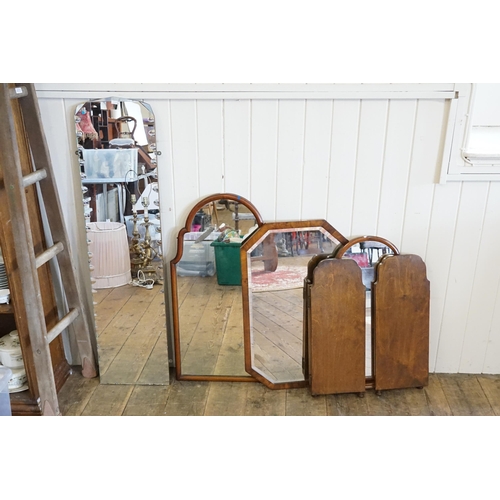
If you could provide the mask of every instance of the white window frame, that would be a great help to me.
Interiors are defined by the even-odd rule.
[[[467,151],[467,147],[471,130],[476,84],[467,83],[463,84],[455,84],[456,99],[451,100],[448,124],[446,132],[440,181],[442,183],[449,181],[500,181],[500,154],[496,154]]]

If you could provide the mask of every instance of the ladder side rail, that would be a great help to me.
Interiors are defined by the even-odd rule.
[[[48,147],[43,130],[43,126],[34,84],[30,83],[17,84],[27,88],[27,94],[19,100],[28,137],[36,170],[42,170],[46,172],[46,178],[38,184],[43,200],[50,200],[50,203],[44,203],[44,207],[50,227],[52,240],[56,243],[62,243],[65,251],[58,254],[57,260],[64,285],[64,289],[69,309],[79,308],[80,314],[75,318],[73,326],[82,363],[82,375],[88,378],[97,377],[97,341],[94,334],[94,329],[90,327],[89,321],[85,312],[86,308],[82,296],[82,290],[78,277],[78,272],[70,248],[68,234],[62,216],[62,209],[56,184]]]
[[[3,118],[0,122],[0,164],[4,166],[4,179],[11,221],[10,220],[22,286],[22,292],[24,301],[27,306],[26,311],[30,339],[40,395],[40,404],[43,415],[60,415],[56,387],[49,346],[46,337],[46,327],[37,269],[35,262],[33,242],[28,214],[28,208],[24,192],[21,163],[18,148],[17,136],[12,113],[8,83],[3,83],[0,98],[0,114]]]

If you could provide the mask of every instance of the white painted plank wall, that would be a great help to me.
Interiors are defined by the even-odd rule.
[[[437,184],[450,101],[445,99],[397,98],[393,99],[355,98],[355,85],[347,98],[301,99],[300,95],[285,99],[274,98],[197,99],[194,91],[189,99],[170,99],[153,94],[147,100],[155,111],[158,135],[160,191],[166,262],[174,256],[175,238],[191,206],[203,197],[216,192],[233,192],[249,198],[267,221],[324,218],[348,237],[361,234],[377,234],[390,240],[404,253],[417,253],[425,259],[431,286],[431,372],[500,373],[500,266],[494,252],[500,247],[500,184],[491,182]],[[61,150],[72,151],[68,136],[60,137],[74,106],[76,90],[70,90],[71,101],[60,97],[42,97],[42,111],[47,130],[49,146],[55,153],[56,168],[67,169],[67,157]],[[129,98],[141,98],[138,89],[126,93]],[[81,92],[81,102],[89,96]]]
[[[296,220],[301,218],[302,194],[302,187],[304,155],[306,100],[285,100],[279,102],[278,145],[277,172],[275,207],[276,220]],[[266,221],[272,214],[262,213]]]
[[[277,174],[278,142],[278,100],[269,101],[251,101],[251,154],[250,187],[249,198],[259,209],[260,213],[273,220],[276,216],[276,196]]]
[[[352,208],[354,200],[354,190],[358,149],[359,125],[361,100],[339,100],[334,102],[333,107],[332,138],[331,143],[331,163],[329,179],[329,189],[327,203],[326,219],[338,230],[345,235],[353,235],[352,229]]]
[[[332,111],[332,101],[306,100],[305,121],[304,152],[304,160],[302,172],[302,191],[300,199],[300,219],[314,219],[319,218],[318,213],[320,213],[322,218],[326,218],[326,213],[328,190],[328,183],[330,167],[331,137]],[[286,178],[279,178],[278,182],[286,184]]]
[[[385,152],[388,110],[389,101],[385,100],[361,101],[361,111],[358,138],[358,148],[355,175],[355,181],[353,197],[353,205],[351,209],[352,224],[351,231],[353,236],[377,234],[378,211],[380,200],[384,153]]]

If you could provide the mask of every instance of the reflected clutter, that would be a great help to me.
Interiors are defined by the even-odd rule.
[[[93,284],[101,384],[139,384],[152,385],[168,383],[169,373],[162,283],[163,275],[163,263],[157,173],[157,158],[155,116],[150,105],[141,101],[109,98],[81,103],[75,109],[75,130],[88,242],[89,246],[89,262]],[[120,268],[117,272],[118,254]]]
[[[372,284],[376,277],[376,267],[381,258],[386,255],[399,253],[398,249],[390,242],[382,238],[371,236],[365,236],[354,239],[347,245],[339,249],[336,255],[340,258],[348,258],[354,260],[360,268],[362,273],[362,280],[366,290],[365,307],[365,330],[366,334],[365,377],[370,378],[373,374],[373,353],[372,318],[372,300],[371,296]]]

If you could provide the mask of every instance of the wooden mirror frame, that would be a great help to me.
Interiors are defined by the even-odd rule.
[[[221,193],[207,196],[201,200],[192,208],[187,217],[185,225],[179,232],[177,238],[177,252],[175,257],[170,262],[171,287],[172,305],[173,335],[174,339],[175,371],[176,379],[183,381],[211,381],[234,382],[256,382],[255,378],[251,376],[209,375],[182,374],[180,335],[179,309],[176,266],[182,258],[184,245],[184,235],[189,232],[195,217],[200,209],[210,203],[223,199],[240,203],[250,210],[250,212],[254,215],[256,223],[259,227],[264,224],[261,216],[257,209],[250,201],[243,197],[232,193]]]
[[[342,246],[337,248],[332,255],[332,257],[340,259],[344,256],[347,251],[354,246],[359,243],[373,241],[383,244],[392,250],[394,255],[400,255],[399,249],[392,243],[388,240],[384,238],[378,236],[368,235],[357,237],[351,240],[346,244]],[[365,389],[374,389],[374,378],[373,373],[369,376],[365,376]],[[382,256],[377,265],[384,259],[390,256],[390,253]],[[374,364],[374,353],[372,348],[372,367]],[[373,326],[372,328],[372,338],[373,336]]]
[[[348,243],[336,249],[336,251],[331,255],[336,258],[342,258],[348,249],[359,243],[372,241],[384,244],[394,252],[394,255],[399,255],[400,253],[397,247],[389,241],[384,238],[377,236],[360,236],[348,241]]]
[[[309,385],[309,381],[305,379],[299,381],[277,382],[272,382],[252,367],[251,343],[250,302],[248,275],[249,270],[248,263],[248,253],[250,249],[266,235],[269,231],[275,231],[279,230],[283,232],[295,230],[302,230],[322,228],[338,241],[341,245],[346,246],[350,241],[325,220],[320,219],[318,220],[295,221],[264,223],[247,238],[241,245],[240,254],[242,278],[243,309],[244,335],[245,370],[255,379],[271,389],[303,388]],[[310,258],[315,258],[312,254]]]

